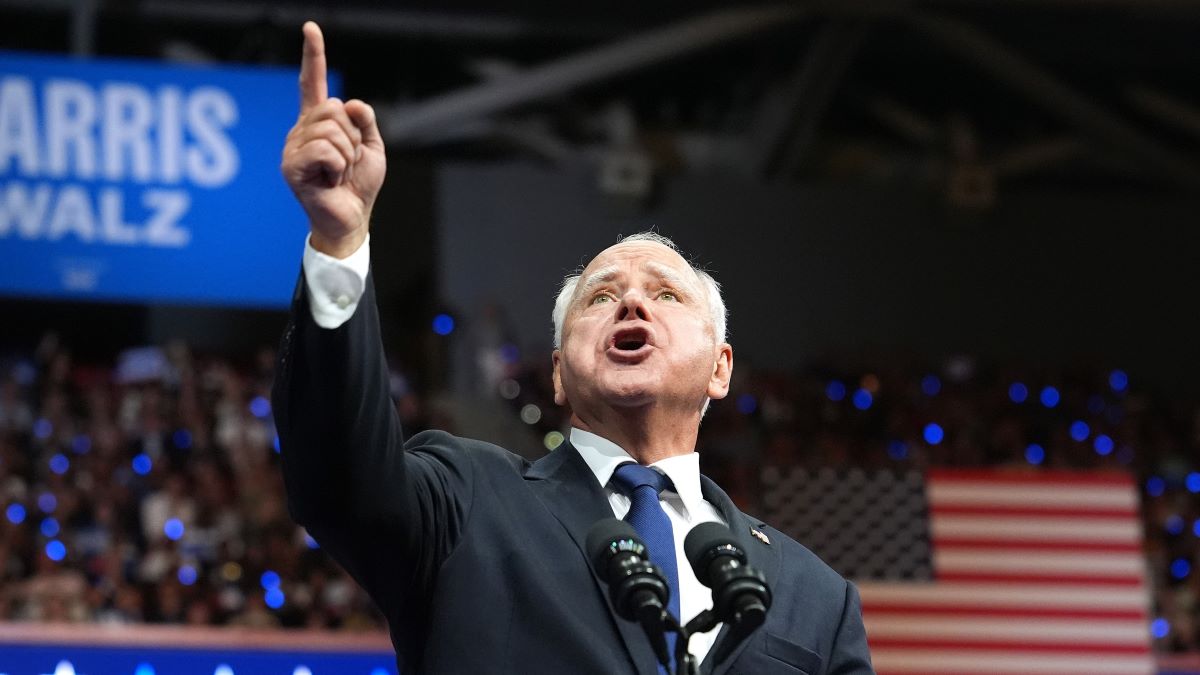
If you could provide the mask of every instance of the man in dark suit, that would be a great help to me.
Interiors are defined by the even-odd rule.
[[[725,311],[716,282],[687,263],[668,240],[653,234],[635,235],[600,253],[579,276],[567,279],[555,308],[554,388],[556,402],[572,409],[570,442],[534,463],[491,444],[430,431],[405,440],[392,407],[369,266],[368,215],[385,173],[383,144],[371,108],[361,101],[344,102],[326,97],[324,41],[316,24],[307,23],[301,78],[301,114],[286,143],[281,169],[310,218],[311,230],[290,321],[282,341],[274,398],[291,514],[367,589],[389,622],[399,664],[405,673],[658,673],[654,652],[640,626],[617,617],[585,551],[584,538],[594,522],[642,508],[618,478],[642,465],[661,483],[656,509],[676,550],[653,552],[678,564],[670,576],[684,622],[712,603],[681,554],[683,536],[696,523],[715,521],[728,525],[753,565],[764,573],[775,597],[764,624],[717,663],[726,628],[697,636],[688,646],[707,672],[755,675],[766,673],[871,673],[857,591],[804,547],[738,510],[720,488],[699,474],[694,441],[707,402],[727,395],[733,351],[724,340]]]

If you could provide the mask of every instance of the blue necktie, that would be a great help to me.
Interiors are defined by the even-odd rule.
[[[659,496],[662,490],[673,486],[669,478],[650,468],[633,463],[626,463],[619,466],[613,474],[612,482],[618,491],[630,498],[631,506],[624,520],[630,524],[642,538],[649,551],[651,560],[662,569],[670,588],[668,610],[676,619],[680,618],[679,583],[673,529],[669,518],[660,505]],[[676,635],[670,632],[667,636],[668,649],[673,659]],[[660,673],[666,673],[665,667],[659,664]]]

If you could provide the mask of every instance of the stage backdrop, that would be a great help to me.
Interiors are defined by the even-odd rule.
[[[285,307],[295,280],[307,220],[277,171],[283,141],[298,112],[297,69],[251,67],[195,67],[122,60],[90,60],[0,52],[0,293],[21,296],[50,296],[83,299]]]

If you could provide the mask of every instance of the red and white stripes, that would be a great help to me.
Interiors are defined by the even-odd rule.
[[[1136,486],[1126,475],[1055,472],[1012,474],[996,471],[932,471],[927,478],[935,583],[860,583],[874,664],[879,673],[1153,673],[1148,624],[1146,586]]]

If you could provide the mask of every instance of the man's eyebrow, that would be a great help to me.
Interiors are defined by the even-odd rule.
[[[601,268],[588,276],[580,286],[580,294],[586,295],[596,287],[608,282],[615,278],[619,272],[619,268],[615,265],[610,265]]]
[[[644,263],[644,267],[654,273],[662,279],[673,284],[684,286],[688,286],[692,285],[689,281],[674,268],[659,262],[653,261],[648,261]]]

